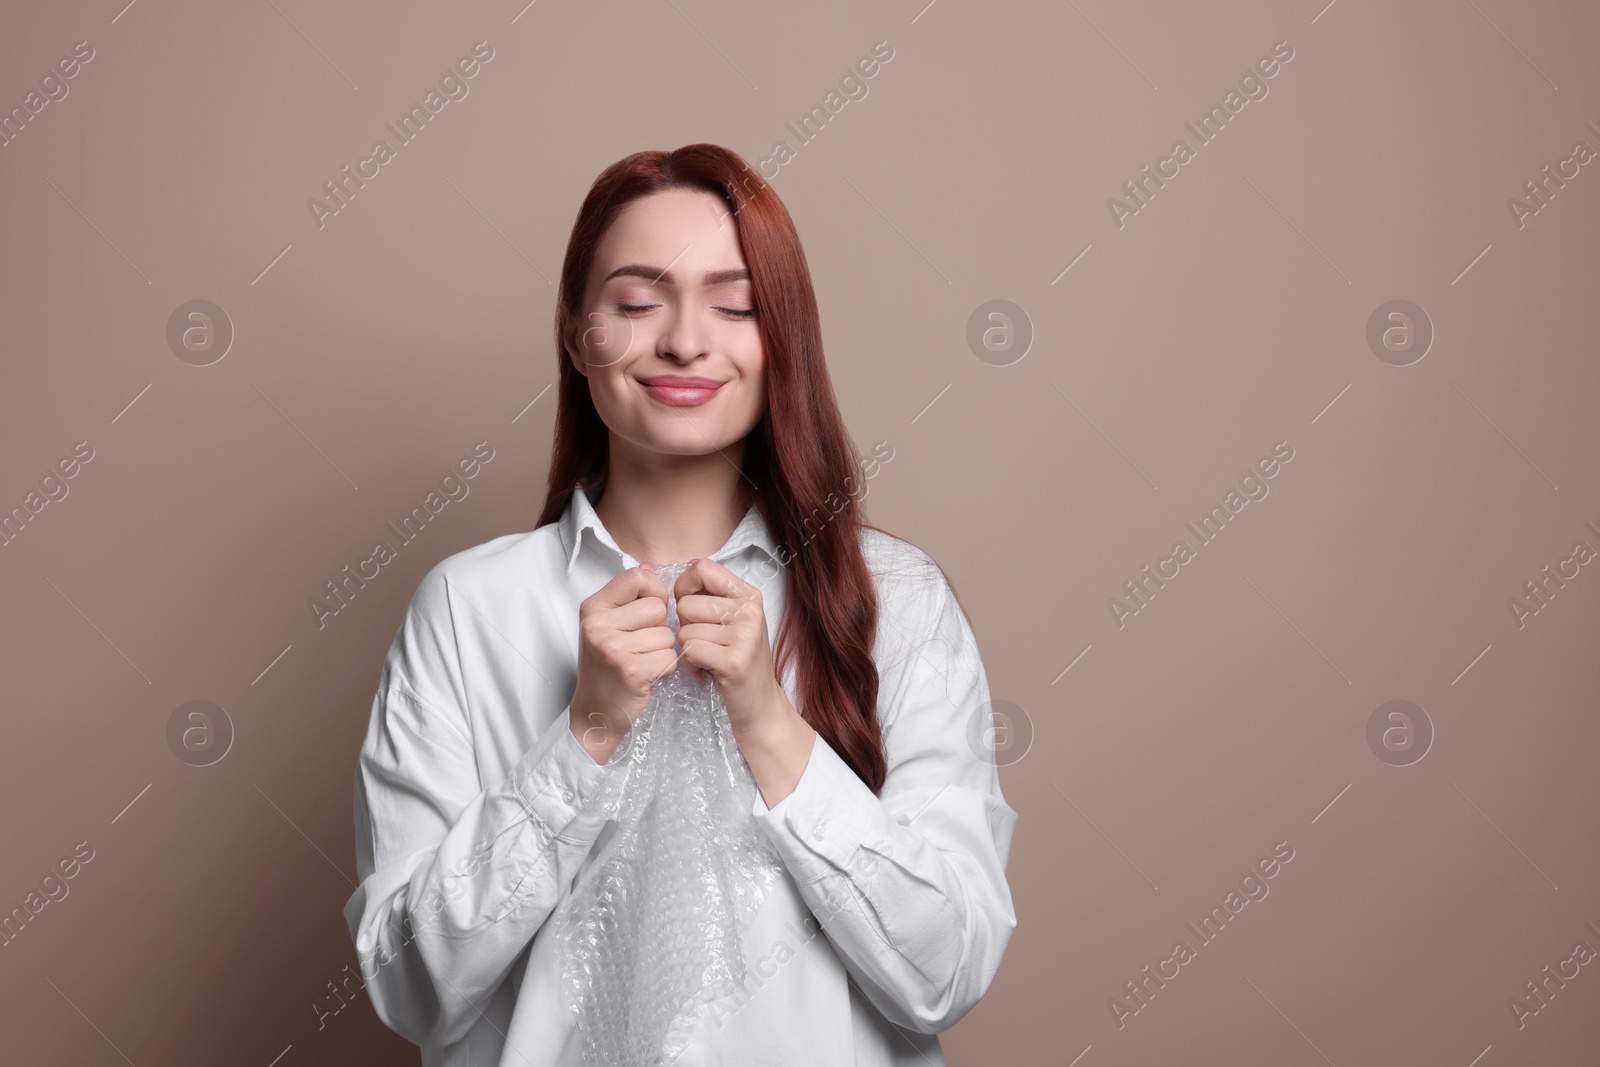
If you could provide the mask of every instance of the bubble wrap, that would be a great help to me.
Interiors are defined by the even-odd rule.
[[[650,1067],[672,1063],[686,1048],[698,1009],[737,990],[746,980],[742,930],[782,873],[781,861],[750,816],[757,786],[732,734],[726,709],[710,676],[698,680],[681,656],[673,672],[657,680],[645,710],[607,763],[597,799],[615,825],[613,835],[599,849],[553,917],[562,955],[562,981],[566,1005],[574,1014],[589,1067]],[[669,590],[668,624],[675,633],[680,629],[672,586],[688,565],[674,561],[655,570]]]

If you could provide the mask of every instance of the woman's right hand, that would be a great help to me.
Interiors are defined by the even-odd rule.
[[[569,729],[597,763],[606,763],[646,707],[655,680],[673,669],[678,659],[675,634],[668,625],[668,589],[655,572],[649,563],[623,571],[580,605],[580,634],[577,679],[569,714]]]

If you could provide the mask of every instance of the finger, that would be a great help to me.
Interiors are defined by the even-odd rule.
[[[677,610],[680,623],[707,623],[721,625],[732,622],[739,613],[746,598],[738,597],[714,596],[701,593],[677,600]]]
[[[713,560],[703,560],[707,566],[694,577],[687,570],[675,585],[680,621],[728,623],[749,602],[759,602],[759,592]]]
[[[664,628],[669,617],[665,600],[651,596],[643,596],[638,599],[617,607],[601,609],[599,621],[607,628],[622,631],[635,631],[659,626]]]
[[[708,558],[702,558],[694,561],[679,577],[674,586],[674,595],[679,599],[701,593],[717,596],[738,597],[749,587],[722,564]]]
[[[684,642],[682,656],[684,661],[694,667],[714,674],[722,671],[728,657],[726,646],[708,639],[691,637],[688,641]]]
[[[668,597],[667,588],[660,578],[650,571],[640,567],[625,569],[584,602],[590,610],[604,610],[630,603],[642,597],[659,597],[664,600]]]
[[[647,669],[652,678],[658,679],[665,675],[670,674],[676,667],[680,657],[678,652],[670,648],[666,650],[652,652],[640,661]]]
[[[665,673],[673,673],[678,664],[678,659],[682,659],[678,650],[669,645],[665,648],[659,648],[652,652],[640,655],[640,662],[650,667],[651,677],[658,678]]]
[[[624,632],[617,638],[619,646],[626,652],[637,655],[644,655],[666,650],[674,650],[676,643],[676,636],[669,628],[662,626]]]
[[[697,641],[724,647],[730,646],[736,637],[735,633],[715,623],[693,623],[693,624],[681,626],[677,636],[679,643],[686,648],[690,642]]]

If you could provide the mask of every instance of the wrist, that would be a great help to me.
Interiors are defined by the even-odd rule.
[[[786,702],[787,714],[773,716],[774,720],[738,743],[761,794],[761,799],[769,811],[797,788],[811,760],[811,751],[816,745],[817,732]]]
[[[568,728],[580,745],[597,763],[605,764],[620,744],[624,733],[601,712],[592,710],[585,715],[578,709],[587,705],[576,700],[569,706]]]
[[[813,746],[816,731],[794,708],[783,691],[777,688],[770,707],[764,714],[756,716],[742,724],[732,724],[736,741],[750,764],[792,766],[797,759],[803,765]]]

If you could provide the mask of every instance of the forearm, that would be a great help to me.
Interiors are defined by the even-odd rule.
[[[825,742],[817,744],[803,780],[785,801],[757,817],[796,881],[803,900],[821,922],[831,944],[868,996],[899,1026],[933,1034],[952,1025],[983,995],[994,975],[1016,922],[1004,873],[1004,856],[994,834],[1008,842],[1015,814],[1000,798],[961,784],[925,785],[884,801],[872,793]]]
[[[805,772],[817,736],[816,732],[793,707],[780,687],[776,692],[770,712],[758,718],[759,726],[734,727],[735,739],[751,770],[766,807],[774,807],[793,792]]]
[[[398,857],[406,848],[374,848],[401,827],[372,820],[373,801],[382,796],[377,810],[386,810],[397,786],[396,769],[383,760],[364,757],[358,777],[358,862],[365,877],[345,909],[375,1009],[386,1024],[418,1044],[450,1043],[478,1018],[473,1006],[492,990],[562,897],[591,846],[601,821],[582,812],[599,772],[554,723],[503,781],[468,801],[429,850]],[[378,862],[378,854],[395,855],[387,865]]]

